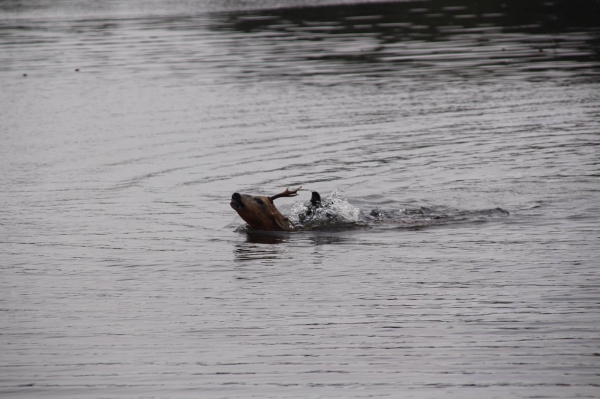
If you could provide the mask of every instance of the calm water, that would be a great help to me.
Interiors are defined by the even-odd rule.
[[[600,34],[597,1],[519,2],[431,1],[311,7],[311,1],[59,1],[13,0],[0,2],[0,311],[0,395],[4,398],[249,398],[455,397],[460,398],[600,397]],[[361,223],[287,234],[249,234],[228,202],[232,192],[272,195],[297,184],[327,195],[335,190],[360,212]],[[299,197],[276,200],[284,214],[309,199],[309,191]]]

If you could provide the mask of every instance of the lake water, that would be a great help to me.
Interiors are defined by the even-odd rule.
[[[471,0],[319,5],[319,1],[76,1],[11,0],[0,2],[0,312],[0,395],[4,398],[364,398],[469,398],[600,397],[600,37],[598,1],[491,1],[484,4]],[[360,210],[359,221],[302,232],[267,234],[248,231],[228,202],[233,192],[270,195],[301,185],[326,197],[336,190],[340,201]],[[284,214],[311,198],[308,190],[298,197],[276,200]]]

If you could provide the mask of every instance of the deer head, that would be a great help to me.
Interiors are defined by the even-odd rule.
[[[230,206],[234,209],[243,220],[255,230],[274,231],[288,231],[294,229],[288,218],[282,215],[277,209],[274,204],[275,199],[283,197],[289,197],[298,196],[297,192],[301,187],[290,191],[288,187],[284,192],[269,197],[265,196],[255,196],[244,194],[234,193],[231,198]]]

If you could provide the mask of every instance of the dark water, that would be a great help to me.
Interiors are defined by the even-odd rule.
[[[0,1],[0,187],[0,393],[2,397],[105,398],[457,397],[463,398],[600,397],[600,35],[598,2],[438,1],[318,5],[313,1],[13,1]],[[294,233],[250,234],[228,203],[232,192],[272,195],[297,184],[329,196],[335,189],[349,223]],[[311,197],[305,192],[296,199],[276,200],[286,214],[298,208]]]

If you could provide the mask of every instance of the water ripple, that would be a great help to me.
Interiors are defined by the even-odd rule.
[[[600,210],[598,159],[600,115],[597,3],[495,1],[483,3],[474,1],[327,2],[327,7],[313,0],[211,1],[7,1],[0,2],[0,78],[1,84],[0,207],[0,394],[4,397],[344,397],[597,397],[598,388],[598,275]],[[329,207],[349,223],[289,233],[250,232],[228,204],[233,191],[271,195],[296,184],[326,195],[339,188]],[[309,194],[303,191],[297,199],[277,199],[277,207],[288,216],[305,212]]]

